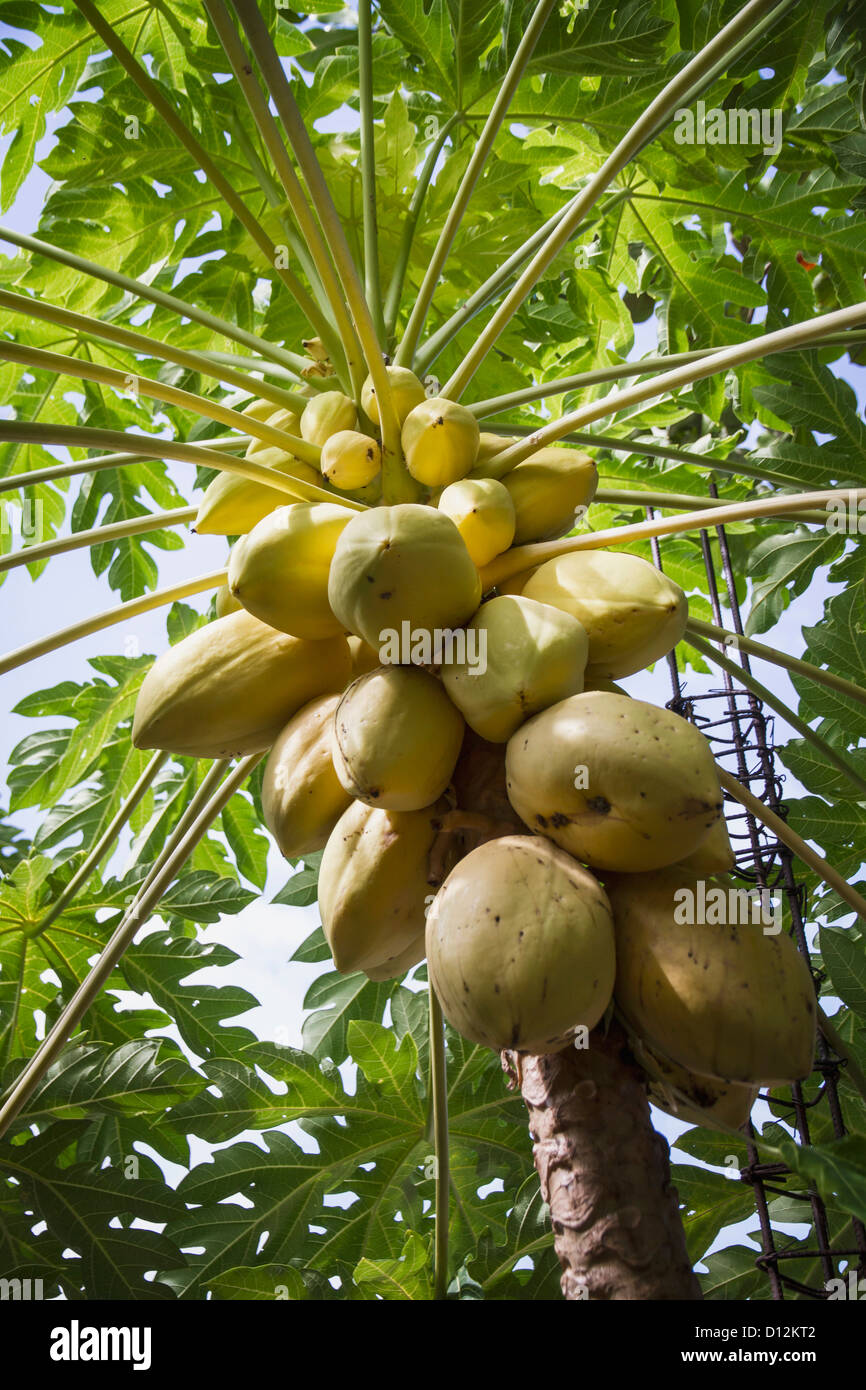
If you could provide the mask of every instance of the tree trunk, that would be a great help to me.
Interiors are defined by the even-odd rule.
[[[702,1295],[687,1253],[676,1188],[672,1187],[667,1142],[653,1129],[642,1074],[632,1058],[622,1029],[614,1022],[605,1037],[598,1028],[590,1034],[588,1048],[543,1055],[503,1054],[503,1066],[517,1074],[529,1113],[529,1126],[543,1198],[549,1205],[556,1249],[562,1269],[561,1287],[567,1300],[699,1300]]]

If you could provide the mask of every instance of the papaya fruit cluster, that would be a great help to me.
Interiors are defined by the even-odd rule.
[[[300,418],[258,402],[247,409],[321,450],[321,470],[279,450],[251,443],[247,455],[285,475],[329,485],[334,501],[288,503],[279,490],[223,474],[205,492],[195,529],[236,537],[215,619],[160,656],[141,685],[132,732],[135,745],[192,756],[221,757],[269,750],[261,798],[268,829],[289,861],[322,850],[318,896],[323,926],[338,971],[397,978],[424,958],[447,1020],[468,1039],[490,1047],[535,1053],[568,1047],[617,1007],[656,1102],[681,1115],[742,1125],[759,1087],[800,1079],[811,1070],[816,1016],[811,973],[789,938],[751,920],[717,923],[680,917],[676,902],[708,876],[723,884],[733,864],[715,763],[703,733],[675,713],[627,696],[615,683],[667,655],[684,635],[689,603],[678,585],[637,555],[611,550],[575,550],[520,572],[500,588],[484,592],[480,570],[512,547],[564,535],[594,496],[598,477],[589,456],[569,448],[544,449],[506,472],[498,461],[508,439],[481,434],[472,413],[451,401],[429,397],[411,371],[388,367],[406,464],[425,496],[418,502],[350,509],[339,492],[374,497],[382,464],[376,395],[368,380],[359,405],[335,390],[312,395]]]

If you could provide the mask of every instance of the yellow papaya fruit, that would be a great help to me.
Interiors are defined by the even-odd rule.
[[[534,1053],[555,1052],[568,1045],[578,1027],[592,1028],[604,1014],[612,996],[615,970],[614,937],[610,907],[604,890],[591,874],[558,848],[540,837],[514,835],[492,840],[473,850],[454,867],[436,895],[427,917],[426,948],[429,977],[447,1019],[465,1038],[484,1046]]]
[[[340,391],[328,391],[315,395],[305,407],[300,418],[300,430],[303,438],[314,445],[323,446],[330,437],[339,431],[356,430],[358,426],[357,410],[353,400]]]
[[[343,694],[335,715],[333,759],[338,779],[348,793],[367,804],[397,811],[420,810],[439,799],[448,786],[461,746],[465,723],[438,680],[416,666],[382,666],[354,681]]]
[[[249,442],[244,456],[264,466],[276,466],[285,462],[291,457],[284,449],[253,437]],[[286,408],[272,409],[270,414],[266,417],[266,423],[273,428],[281,430],[290,435],[300,437],[300,420],[296,412]],[[254,418],[260,418],[257,414]]]
[[[446,486],[437,501],[438,509],[451,518],[461,535],[474,563],[480,568],[509,548],[513,539],[516,522],[514,506],[507,489],[495,479],[473,479],[465,478]]]
[[[321,859],[319,878],[319,905],[323,929],[337,969],[342,973],[374,969],[410,950],[424,932],[426,907],[435,890],[430,881],[430,853],[439,834],[440,816],[448,808],[445,803],[419,811],[397,812],[375,809],[359,801],[353,802],[332,831]]]
[[[391,387],[392,399],[398,422],[401,426],[412,409],[426,399],[426,393],[424,385],[412,371],[400,366],[390,365],[385,368]],[[377,425],[381,424],[375,390],[372,379],[369,374],[362,388],[361,399],[362,408],[370,420]]]
[[[383,981],[404,976],[410,969],[424,959],[425,947],[425,935],[423,930],[410,944],[407,948],[375,966],[371,966],[363,971],[371,981]]]
[[[290,500],[285,493],[261,483],[242,478],[227,472],[221,472],[205,489],[192,529],[201,534],[244,535],[275,508],[286,505]],[[281,449],[253,439],[246,449],[245,457],[260,466],[273,468],[277,472],[321,487],[321,477],[315,469]],[[269,424],[296,435],[299,428],[298,416],[288,410],[276,410],[271,403],[254,402],[255,405],[268,405],[270,413],[265,417],[256,413],[255,418],[266,418]]]
[[[649,1099],[658,1108],[680,1120],[712,1127],[717,1121],[732,1128],[741,1128],[747,1123],[760,1088],[739,1083],[728,1083],[690,1071],[655,1052],[633,1033],[629,1038],[630,1050],[646,1073]]]
[[[735,858],[724,815],[722,814],[701,843],[688,855],[677,861],[678,865],[698,875],[710,875],[729,872],[735,866]]]
[[[419,482],[428,487],[437,488],[463,478],[473,466],[477,457],[480,432],[476,419],[466,408],[445,398],[431,397],[416,405],[406,418],[401,431],[401,442],[408,472]]]
[[[227,584],[223,584],[216,592],[215,601],[216,617],[223,617],[233,612],[239,611],[243,606],[234,598]]]
[[[252,419],[267,422],[275,413],[278,408],[273,403],[262,399],[255,398],[240,412],[244,415]]]
[[[707,910],[707,885],[677,865],[654,873],[609,876],[605,881],[614,916],[617,960],[616,1001],[629,1025],[656,1052],[698,1074],[747,1085],[774,1086],[805,1078],[812,1069],[816,1019],[815,991],[808,966],[792,940],[782,932],[768,933],[754,915],[755,899],[740,889],[748,904],[743,912],[735,890],[717,890],[723,905]]]
[[[328,574],[338,539],[354,513],[338,504],[318,503],[298,503],[276,509],[261,521],[233,547],[229,563],[228,582],[230,590],[247,611],[280,631],[310,640],[318,640],[343,632],[343,625],[333,614],[328,603]]]
[[[159,657],[144,679],[136,703],[131,740],[137,748],[156,748],[191,757],[221,758],[267,750],[292,715],[316,695],[342,689],[349,674],[351,658],[346,640],[342,635],[320,642],[307,642],[276,631],[244,610],[221,617],[191,633]]]
[[[481,599],[481,581],[457,528],[449,518],[430,507],[409,503],[375,508],[354,516],[339,537],[330,570],[328,592],[330,608],[346,629],[380,652],[390,633],[401,634],[405,622],[412,633],[432,634],[460,626],[472,616]]]
[[[516,521],[514,544],[519,545],[558,537],[572,530],[580,518],[579,509],[588,506],[595,495],[598,479],[595,463],[589,456],[577,450],[558,447],[543,448],[507,473],[502,480],[510,494],[515,507]]]
[[[488,467],[491,461],[497,455],[513,444],[519,442],[520,437],[504,435],[482,431],[480,435],[478,452],[471,476],[480,477],[498,478],[500,475],[497,469]]]
[[[382,458],[381,447],[377,441],[357,430],[340,430],[329,437],[322,448],[321,469],[323,476],[335,487],[343,491],[356,491],[371,484],[381,470]]]
[[[586,635],[578,621],[556,609],[519,596],[501,596],[483,603],[466,629],[466,658],[443,665],[441,675],[444,688],[471,728],[488,742],[506,742],[531,715],[582,690],[587,648]]]
[[[265,822],[284,857],[289,860],[323,849],[333,828],[352,800],[337,778],[332,759],[332,736],[334,715],[340,698],[336,693],[317,697],[298,710],[281,731],[268,757],[262,784],[262,804]]]
[[[722,812],[722,794],[707,738],[693,725],[671,711],[622,695],[588,691],[565,699],[531,718],[510,739],[506,752],[507,792],[514,808],[532,830],[545,835],[580,860],[597,869],[635,873],[668,865],[695,849],[706,838]]]
[[[616,679],[636,673],[671,651],[683,637],[688,619],[688,601],[683,589],[651,563],[634,554],[622,551],[593,550],[568,553],[542,564],[523,588],[524,595],[569,612],[583,624],[589,638],[588,675]]]

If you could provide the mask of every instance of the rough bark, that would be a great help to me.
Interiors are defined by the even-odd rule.
[[[605,1037],[599,1029],[592,1031],[587,1049],[568,1048],[560,1053],[534,1056],[503,1053],[503,1066],[517,1075],[529,1113],[529,1126],[542,1194],[550,1209],[556,1249],[562,1269],[561,1287],[567,1300],[699,1300],[702,1293],[687,1253],[676,1188],[672,1187],[667,1142],[652,1127],[644,1083],[619,1025],[613,1024]]]

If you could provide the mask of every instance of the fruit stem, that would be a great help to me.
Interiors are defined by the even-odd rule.
[[[278,175],[290,207],[311,257],[332,312],[338,335],[337,344],[345,358],[353,392],[358,396],[364,379],[360,342],[347,310],[337,277],[322,235],[287,153],[277,125],[249,61],[231,16],[223,0],[205,0],[205,7]],[[332,352],[329,339],[322,339]],[[339,370],[339,359],[334,364]]]
[[[838,499],[839,489],[834,489],[728,503],[709,512],[705,509],[674,517],[663,517],[640,523],[515,547],[495,559],[480,571],[484,591],[525,570],[562,555],[582,550],[596,549],[695,530],[707,530],[714,526],[763,518],[776,518],[806,510]],[[866,500],[866,488],[846,490],[854,501]]]
[[[441,274],[473,192],[516,89],[524,74],[556,0],[538,0],[531,19],[516,50],[473,151],[426,270],[395,358],[397,364],[411,368],[420,336]]]
[[[18,362],[38,370],[47,370],[109,385],[122,392],[133,392],[198,414],[232,428],[238,428],[267,444],[275,445],[318,470],[321,452],[318,446],[292,434],[193,393],[141,376],[91,362],[87,362],[65,354],[50,352],[0,339],[0,359]]]
[[[453,128],[461,118],[461,113],[456,112],[444,124],[429,150],[418,178],[402,228],[400,241],[391,278],[386,295],[384,313],[385,339],[387,345],[392,344],[407,269],[419,217],[435,166],[444,145]]]
[[[176,828],[93,967],[82,982],[37,1050],[30,1058],[8,1093],[0,1110],[0,1138],[32,1095],[40,1081],[99,994],[140,928],[146,923],[157,904],[214,820],[265,754],[261,753],[243,758],[187,828],[182,820]],[[212,771],[223,772],[225,764],[216,764]]]
[[[815,851],[780,817],[768,808],[747,788],[717,763],[717,771],[721,786],[727,791],[770,830],[829,887],[866,923],[866,900],[850,885],[829,862]]]
[[[386,503],[413,499],[418,494],[403,463],[399,424],[394,405],[392,392],[377,334],[345,233],[293,94],[266,25],[254,0],[235,0],[235,10],[240,19],[303,175],[337,271],[357,330],[376,395],[382,433],[383,463],[383,497]]]
[[[735,647],[745,653],[770,662],[825,686],[866,705],[866,689],[842,677],[737,633],[696,618],[690,618],[687,625],[687,632],[716,640],[727,646]]]
[[[650,399],[660,397],[712,375],[778,352],[820,344],[825,333],[846,329],[866,319],[866,301],[845,309],[833,311],[810,320],[762,335],[755,339],[706,354],[701,360],[683,365],[623,391],[613,391],[599,401],[589,403],[532,432],[524,441],[506,448],[491,461],[499,467],[499,475],[521,462],[542,447],[555,443],[573,429],[613,415]]]
[[[201,324],[220,336],[239,343],[290,370],[295,380],[302,381],[300,373],[307,364],[307,359],[271,343],[262,338],[181,299],[121,273],[85,259],[71,252],[5,226],[0,226],[0,239],[26,250],[70,267],[80,273],[105,282],[137,297],[166,308],[175,315]]]
[[[647,141],[673,115],[689,92],[774,6],[774,0],[751,0],[657,95],[574,200],[567,215],[538,251],[477,339],[457,370],[443,388],[442,394],[458,400],[508,323],[569,238],[574,228],[593,207],[598,198]]]
[[[370,306],[380,344],[385,342],[385,323],[382,309],[378,252],[377,200],[375,144],[373,101],[372,11],[371,0],[358,0],[359,101],[360,115],[360,159],[362,187],[364,262],[364,277],[366,302]]]
[[[441,1007],[433,987],[428,985],[430,1043],[429,1081],[433,1104],[433,1125],[435,1169],[434,1300],[443,1300],[447,1297],[450,1180],[447,1077],[444,1024]]]
[[[219,372],[208,355],[179,349],[146,335],[47,303],[28,295],[20,295],[0,290],[0,306],[24,315],[71,329],[78,334],[83,334],[127,347],[139,354],[144,354],[158,361],[175,363],[271,402],[277,407],[296,409],[297,403],[306,404],[303,398],[265,382],[251,380],[247,374],[224,364]],[[243,359],[233,359],[227,355],[229,362],[235,360],[240,364]]]
[[[539,383],[504,395],[477,402],[466,404],[466,408],[479,419],[515,408],[524,404],[547,399],[598,384],[642,375],[705,359],[726,349],[718,347],[665,355],[652,356],[637,360],[618,363],[569,376]],[[844,347],[850,343],[866,342],[866,330],[854,330],[847,333],[821,335],[820,347],[837,346]]]
[[[808,723],[792,710],[777,696],[743,668],[722,654],[692,630],[689,634],[689,641],[695,649],[745,687],[762,702],[770,707],[818,751],[826,762],[846,777],[860,795],[859,799],[866,799],[866,781],[835,748],[814,731]]]
[[[263,255],[268,264],[292,296],[301,312],[325,342],[331,336],[327,320],[301,282],[288,267],[281,267],[277,248],[259,222],[249,211],[245,201],[222,175],[218,166],[188,128],[178,113],[162,95],[158,86],[115,32],[111,24],[103,18],[89,0],[73,0],[76,6],[141,92],[146,100],[195,161],[195,167],[200,168]]]
[[[73,876],[48,911],[36,925],[25,933],[26,937],[33,939],[43,934],[66,909],[113,844],[151,786],[169,756],[168,752],[160,751],[153,756],[127,797]]]
[[[195,518],[197,507],[187,507],[180,509],[131,518],[125,521],[74,533],[70,535],[4,555],[0,557],[0,573],[20,566],[38,563],[55,555],[80,548],[93,546],[130,536],[141,535],[153,531],[184,524]]]
[[[145,612],[226,583],[227,570],[219,570],[154,592],[121,604],[12,651],[0,660],[0,676],[48,653],[113,625],[138,616]]]
[[[325,484],[321,487],[245,458],[225,457],[217,450],[173,440],[136,436],[122,431],[63,425],[45,425],[23,421],[0,421],[0,441],[92,448],[124,447],[129,454],[139,458],[157,458],[190,463],[243,477],[286,494],[288,501],[338,502],[348,509],[358,511],[368,509],[365,504],[328,489]],[[90,460],[41,471],[41,475],[62,476],[96,470],[87,466],[108,467],[104,460]],[[31,482],[35,475],[19,474],[12,480],[15,487]],[[120,458],[127,462],[126,451]]]
[[[860,1066],[852,1050],[842,1037],[819,1003],[817,1005],[818,1026],[827,1043],[845,1064],[844,1074],[865,1101],[866,1099],[866,1075]]]

